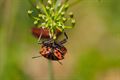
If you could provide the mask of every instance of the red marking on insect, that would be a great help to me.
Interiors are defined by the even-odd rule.
[[[62,55],[63,51],[62,50],[62,54],[61,51],[59,49],[55,49],[54,51],[54,55],[60,60],[64,59]],[[65,54],[65,53],[64,52],[64,54]]]

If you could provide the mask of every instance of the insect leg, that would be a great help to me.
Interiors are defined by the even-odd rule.
[[[34,56],[36,57],[32,57],[32,59],[41,57],[43,56]]]
[[[46,40],[43,42],[49,44],[53,42],[53,39],[47,39],[49,40]]]
[[[63,65],[61,61],[60,63],[59,59],[57,62],[62,65]]]
[[[41,40],[40,42],[42,35],[42,31],[38,39],[38,44],[42,44]]]
[[[65,31],[64,34],[66,38],[67,40],[68,38],[68,37]]]
[[[67,42],[68,37],[66,33],[67,32],[64,32],[65,38],[64,40],[63,38],[63,40],[59,42],[59,44],[63,44]]]

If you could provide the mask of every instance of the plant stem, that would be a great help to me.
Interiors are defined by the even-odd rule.
[[[54,75],[52,62],[49,60],[48,61],[48,66],[49,76],[49,80],[54,80]]]

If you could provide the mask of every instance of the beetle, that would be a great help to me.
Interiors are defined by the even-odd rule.
[[[49,29],[48,28],[44,28],[40,27],[41,28],[33,27],[32,27],[31,31],[34,37],[39,38],[40,34],[42,39],[46,39],[50,38],[49,33]],[[56,36],[59,36],[61,33],[61,31],[57,29],[56,32]],[[41,34],[42,34],[42,35],[41,36]]]
[[[59,62],[59,60],[63,60],[66,53],[67,53],[67,49],[66,48],[63,44],[65,44],[67,41],[68,37],[66,33],[64,31],[64,34],[65,38],[63,40],[59,41],[57,41],[52,38],[42,41],[43,42],[38,41],[38,44],[41,44],[41,48],[39,53],[42,54],[40,55],[48,59],[53,61],[57,61],[61,64],[63,63]],[[37,57],[32,57],[35,58]],[[40,57],[39,55],[38,57]]]

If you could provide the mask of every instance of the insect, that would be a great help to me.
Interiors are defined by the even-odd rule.
[[[41,38],[45,38],[46,39],[50,38],[49,33],[49,29],[45,28],[39,28],[33,27],[31,31],[34,37],[39,38],[40,34],[41,36]],[[61,33],[61,31],[57,29],[56,31],[56,35],[59,36]],[[41,34],[42,32],[42,36]]]
[[[63,60],[66,53],[67,53],[67,49],[66,48],[63,44],[67,42],[68,37],[66,33],[64,31],[65,39],[62,40],[57,42],[57,41],[51,38],[47,40],[41,41],[43,42],[37,42],[42,45],[42,46],[39,53],[44,57],[50,60],[57,61],[61,64],[63,63],[59,62],[59,60]],[[37,57],[32,57],[35,58]],[[40,57],[39,55],[38,57]]]

